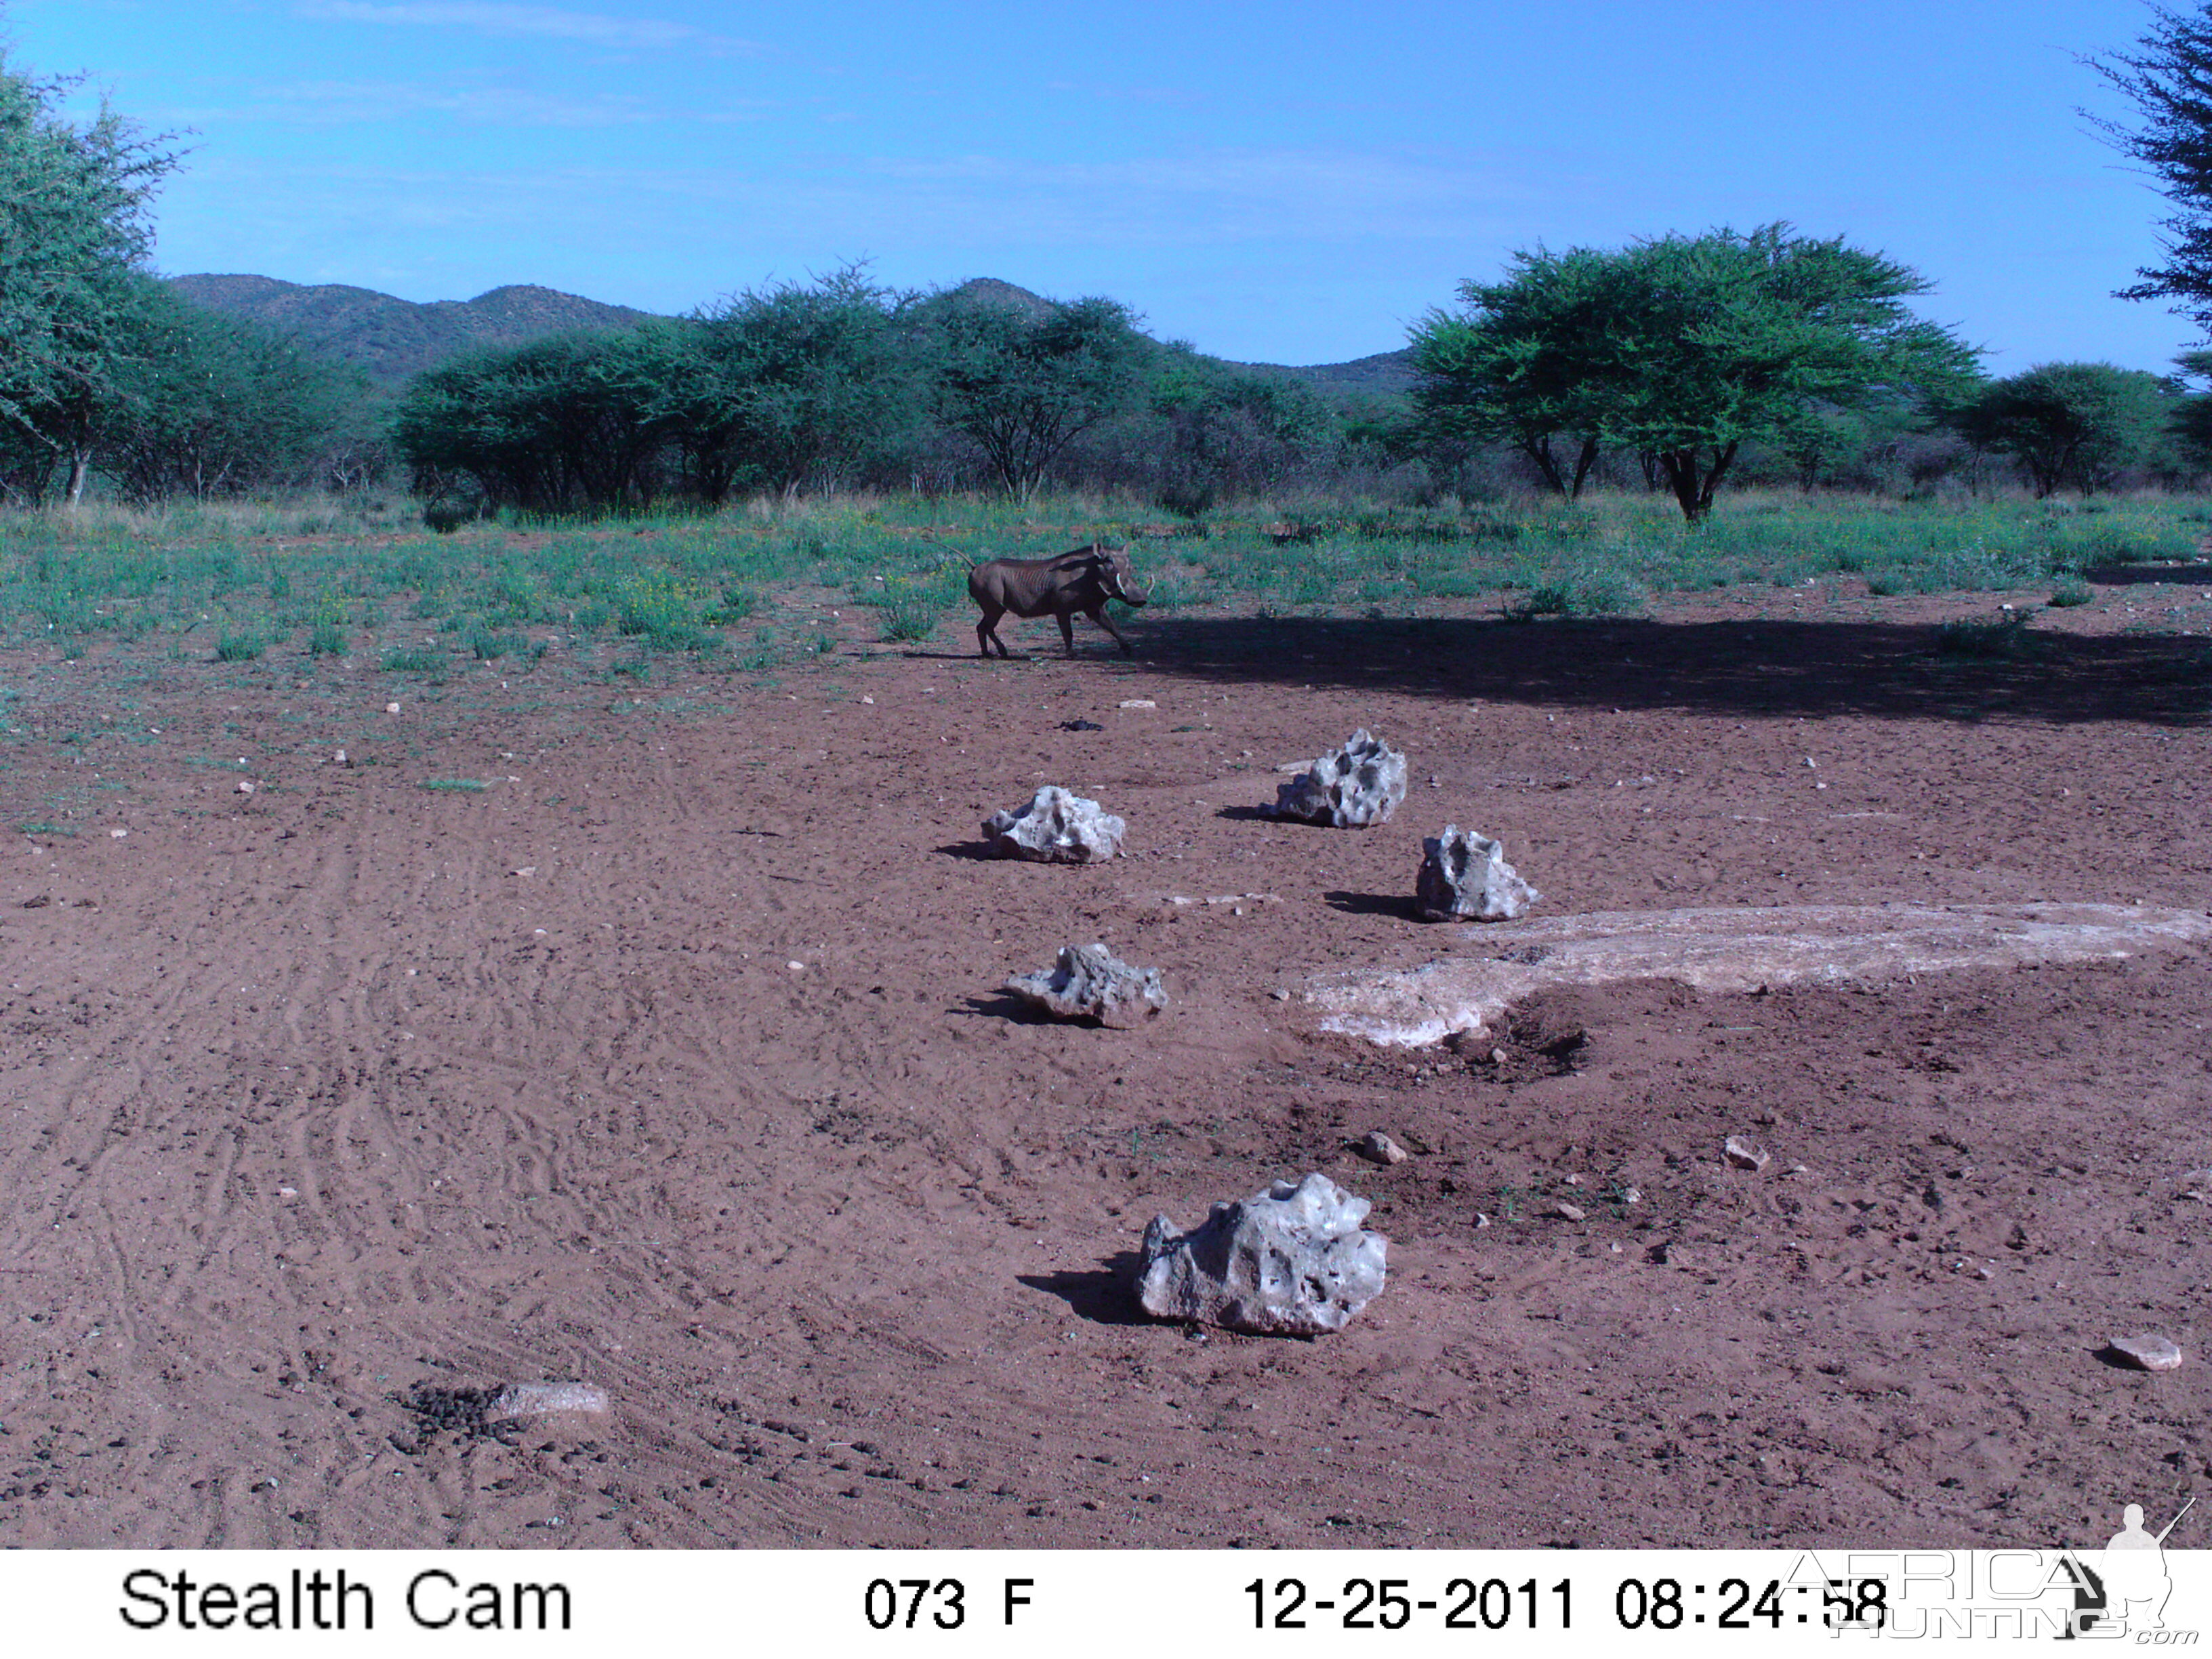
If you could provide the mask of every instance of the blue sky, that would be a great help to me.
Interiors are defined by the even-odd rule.
[[[161,268],[354,283],[417,300],[468,297],[505,283],[535,283],[655,311],[680,312],[733,291],[865,258],[888,283],[926,289],[988,274],[1060,298],[1104,293],[1138,309],[1152,331],[1233,359],[1319,363],[1397,348],[1409,323],[1524,246],[1618,246],[1639,235],[1781,220],[1887,252],[1938,284],[1923,309],[1990,350],[1996,374],[2057,359],[2100,359],[2163,372],[2195,331],[2160,307],[2110,297],[2157,254],[2162,201],[2075,112],[2128,112],[2076,56],[2130,46],[2151,17],[2136,0],[1723,0],[1430,4],[1001,3],[741,5],[673,0],[7,0],[11,62],[43,73],[87,71],[123,111],[153,129],[193,129],[193,153],[161,198]]]

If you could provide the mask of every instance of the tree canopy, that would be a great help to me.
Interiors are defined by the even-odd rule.
[[[1025,498],[1044,482],[1056,459],[1077,437],[1133,404],[1154,349],[1126,307],[1109,299],[1091,297],[1035,311],[996,296],[955,292],[937,296],[922,311],[939,421],[981,447],[1005,489]]]
[[[75,501],[83,489],[102,407],[113,397],[139,295],[132,279],[142,272],[150,247],[149,199],[159,181],[175,164],[175,155],[105,105],[88,125],[75,125],[59,111],[60,84],[36,81],[10,65],[0,52],[0,413],[19,478],[29,478],[27,459],[67,465],[67,498]],[[43,495],[42,474],[20,494]]]
[[[1502,283],[1462,284],[1461,313],[1432,313],[1412,331],[1412,350],[1425,378],[1416,397],[1427,418],[1443,429],[1509,440],[1533,458],[1553,487],[1571,495],[1605,441],[1652,457],[1686,518],[1701,520],[1746,441],[1777,439],[1802,426],[1808,409],[1849,409],[1905,387],[1923,395],[1954,389],[1972,379],[1975,355],[1946,330],[1914,315],[1905,302],[1931,287],[1911,269],[1836,239],[1802,238],[1778,222],[1741,234],[1724,228],[1694,238],[1672,234],[1615,251],[1522,252]],[[1576,447],[1571,481],[1552,443],[1563,434]]]
[[[2160,376],[2100,362],[2064,362],[2041,365],[1988,385],[1961,406],[1956,417],[1960,430],[1972,443],[2013,457],[2027,474],[2039,499],[2069,486],[2087,495],[2111,486],[2124,469],[2154,463],[2179,406],[2179,388]]]
[[[2154,23],[2136,50],[2090,61],[2093,67],[2136,105],[2142,125],[2132,128],[2104,117],[2087,116],[2115,147],[2146,167],[2176,211],[2164,221],[2166,264],[2137,270],[2142,282],[2119,291],[2118,298],[2168,298],[2202,328],[2212,332],[2212,6],[2197,16],[2154,7]]]

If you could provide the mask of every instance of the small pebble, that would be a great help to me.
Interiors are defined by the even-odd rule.
[[[254,793],[256,786],[252,781],[242,780],[236,786],[237,793],[249,796]]]
[[[1147,699],[1132,699],[1121,702],[1118,706],[1124,710],[1154,709],[1158,705],[1154,700]]]
[[[125,829],[117,828],[110,830],[110,837],[115,839],[122,839],[126,837],[129,832]]]
[[[1408,1155],[1391,1137],[1380,1130],[1369,1132],[1358,1145],[1357,1150],[1360,1155],[1379,1164],[1395,1165],[1406,1160]]]
[[[1554,1206],[1555,1214],[1568,1221],[1579,1222],[1586,1219],[1586,1212],[1579,1206],[1569,1202],[1560,1201]]]
[[[398,714],[401,711],[401,704],[396,701],[386,703],[385,712],[388,714]]]
[[[1738,1136],[1729,1136],[1724,1142],[1723,1150],[1725,1160],[1732,1167],[1753,1171],[1763,1170],[1771,1161],[1771,1153]]]

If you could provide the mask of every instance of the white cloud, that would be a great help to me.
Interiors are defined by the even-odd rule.
[[[313,19],[399,26],[463,27],[495,35],[544,37],[619,48],[705,51],[720,53],[753,53],[764,50],[757,44],[715,34],[684,23],[571,10],[553,7],[489,0],[302,0],[295,14]]]

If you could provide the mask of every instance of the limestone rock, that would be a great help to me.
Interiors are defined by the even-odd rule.
[[[998,856],[1034,860],[1081,864],[1106,861],[1118,855],[1127,827],[1124,819],[1103,812],[1097,801],[1081,798],[1058,786],[1044,786],[1022,807],[996,813],[981,826]]]
[[[1362,727],[1341,748],[1320,757],[1303,775],[1279,787],[1273,814],[1340,827],[1360,827],[1386,822],[1407,793],[1406,756],[1388,747]]]
[[[1284,1180],[1241,1202],[1217,1202],[1206,1223],[1179,1235],[1167,1216],[1157,1216],[1146,1230],[1137,1290],[1145,1310],[1162,1319],[1198,1321],[1254,1334],[1312,1335],[1339,1330],[1385,1287],[1387,1239],[1360,1226],[1371,1206],[1316,1172],[1295,1183]]]
[[[2143,1370],[2158,1371],[2174,1370],[2182,1364],[2183,1353],[2179,1346],[2170,1339],[2154,1334],[2141,1334],[2111,1338],[2109,1350]]]
[[[489,1401],[484,1413],[487,1422],[572,1413],[604,1415],[609,1409],[608,1395],[603,1388],[579,1382],[562,1382],[511,1384],[501,1389]]]
[[[1428,920],[1497,921],[1518,918],[1542,896],[1505,861],[1501,842],[1448,823],[1440,837],[1424,840],[1424,860],[1416,881],[1419,914]]]
[[[1104,943],[1061,947],[1054,969],[1009,977],[1005,988],[1063,1018],[1091,1018],[1108,1026],[1129,1028],[1152,1018],[1166,1006],[1167,1000],[1158,969],[1138,969],[1114,957]]]

